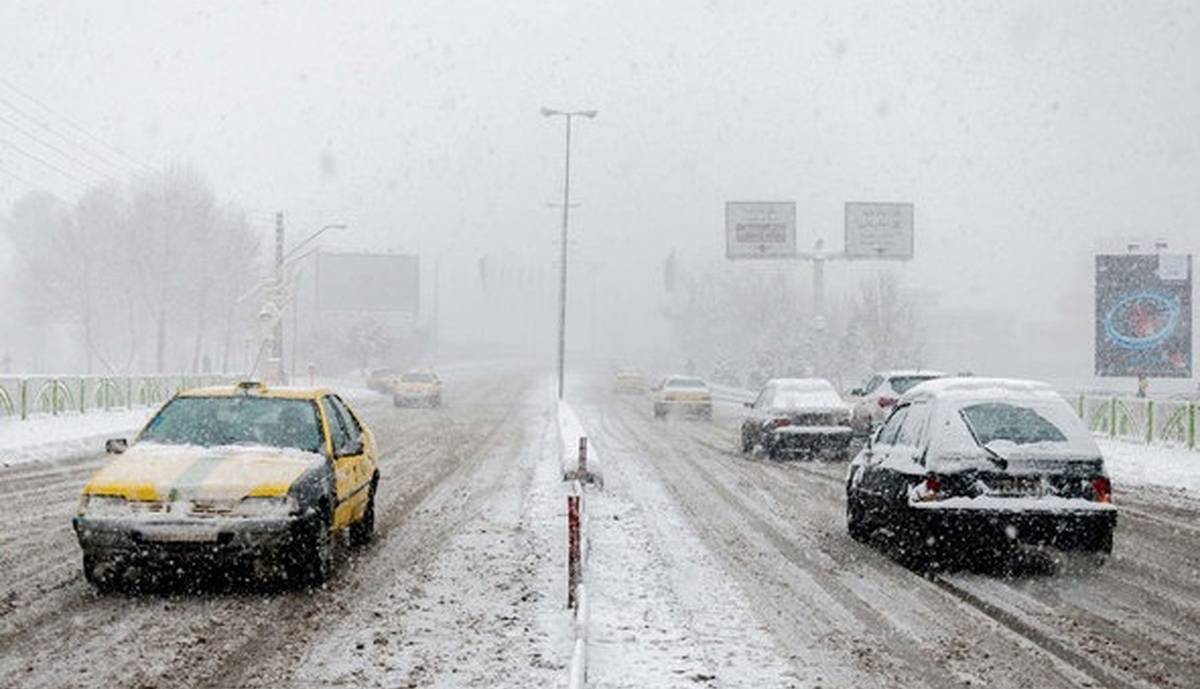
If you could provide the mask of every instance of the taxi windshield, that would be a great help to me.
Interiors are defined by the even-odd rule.
[[[323,439],[315,405],[311,400],[240,396],[179,397],[167,404],[153,419],[139,438],[143,442],[210,447],[230,445],[256,445],[319,452]]]

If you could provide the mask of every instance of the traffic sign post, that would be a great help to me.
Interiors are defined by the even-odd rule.
[[[912,259],[914,251],[914,235],[913,230],[914,208],[912,203],[847,202],[845,206],[845,231],[844,250],[846,258],[859,259]]]
[[[796,256],[796,210],[794,202],[726,202],[726,242],[727,258],[733,259],[750,258],[790,258]]]
[[[827,262],[835,259],[910,260],[914,254],[914,205],[910,203],[845,202],[845,245],[842,253],[826,253],[821,240],[817,240],[811,252],[797,252],[796,207],[794,202],[726,202],[726,254],[729,259],[765,259],[778,258],[810,261],[813,265],[813,325],[818,332],[824,333],[826,325],[824,311],[824,267]]]

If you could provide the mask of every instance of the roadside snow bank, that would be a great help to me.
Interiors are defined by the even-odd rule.
[[[104,439],[112,437],[129,437],[136,433],[154,410],[142,409],[35,417],[24,421],[17,419],[0,419],[0,467],[33,461],[51,461],[101,453]]]
[[[560,400],[558,404],[558,424],[561,442],[560,457],[561,468],[563,473],[578,470],[578,456],[579,438],[588,436],[586,432],[574,411],[568,404]],[[589,457],[589,463],[594,466],[597,459],[593,452]],[[590,453],[592,448],[588,447]]]
[[[1105,438],[1097,438],[1111,477],[1116,484],[1166,486],[1200,492],[1200,452],[1183,448],[1160,445],[1146,445]]]

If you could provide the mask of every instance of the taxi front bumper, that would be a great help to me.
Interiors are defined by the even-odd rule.
[[[109,560],[136,561],[226,560],[250,559],[268,556],[283,556],[294,551],[294,547],[317,525],[317,515],[312,512],[298,516],[259,518],[144,518],[75,516],[72,521],[80,546],[90,557]]]

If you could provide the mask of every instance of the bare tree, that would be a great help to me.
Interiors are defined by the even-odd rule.
[[[924,347],[918,322],[916,305],[910,296],[905,293],[896,274],[889,271],[878,271],[861,281],[858,295],[851,300],[846,331],[840,353],[842,370],[859,372],[921,365]]]
[[[117,186],[92,189],[71,206],[44,192],[33,192],[18,200],[0,224],[18,259],[6,285],[24,306],[30,321],[41,324],[70,323],[78,326],[83,368],[91,373],[97,360],[109,373],[152,368],[160,372],[203,369],[210,352],[219,351],[226,366],[235,331],[252,327],[252,303],[240,299],[260,280],[260,243],[239,209],[221,204],[203,177],[192,168],[179,166],[132,180],[127,191]]]

